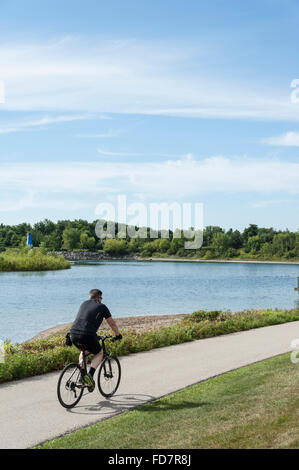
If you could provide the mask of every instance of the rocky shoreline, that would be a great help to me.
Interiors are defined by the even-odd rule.
[[[71,261],[101,261],[105,260],[107,261],[111,260],[118,261],[122,260],[125,261],[156,261],[173,262],[206,263],[231,263],[266,264],[281,264],[298,265],[299,261],[295,261],[257,260],[249,260],[231,259],[227,260],[215,259],[210,259],[206,260],[202,259],[174,258],[152,257],[148,257],[144,258],[136,255],[127,255],[123,256],[113,257],[107,253],[102,252],[82,251],[56,251],[55,254],[63,256],[66,260]]]
[[[56,251],[55,254],[58,255],[63,256],[66,260],[71,261],[89,261],[96,260],[94,261],[107,260],[135,260],[140,258],[133,256],[113,257],[110,255],[106,253],[101,252],[101,253],[89,251]]]

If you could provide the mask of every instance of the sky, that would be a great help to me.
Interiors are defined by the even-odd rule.
[[[299,32],[299,0],[206,1],[152,0],[85,0],[42,0],[0,0],[0,82],[5,90],[0,109],[0,223],[13,224],[43,220],[79,219],[96,220],[98,204],[106,203],[115,204],[119,195],[126,195],[128,204],[173,203],[203,203],[203,225],[215,225],[242,230],[251,223],[278,229],[298,230],[299,182],[299,71],[298,54]]]

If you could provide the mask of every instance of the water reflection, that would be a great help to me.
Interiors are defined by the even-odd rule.
[[[0,278],[3,277],[11,275],[11,276],[28,277],[42,277],[46,276],[49,272],[53,272],[51,271],[23,271],[25,272],[20,271],[18,272],[1,272],[0,274]]]

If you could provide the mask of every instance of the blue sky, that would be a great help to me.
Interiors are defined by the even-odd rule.
[[[82,218],[96,220],[95,207],[102,202],[115,202],[118,194],[126,194],[129,202],[200,202],[204,204],[204,224],[243,229],[248,223],[298,230],[299,130],[299,88],[298,40],[299,0],[265,0],[246,2],[155,0],[68,1],[0,0],[0,78],[5,84],[5,103],[0,104],[0,222],[7,223],[33,222],[46,218],[54,220]]]

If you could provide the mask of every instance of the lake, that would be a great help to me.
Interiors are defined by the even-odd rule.
[[[126,261],[99,261],[73,265],[70,270],[27,273],[0,273],[0,340],[9,339],[20,342],[30,338],[42,330],[63,323],[73,321],[79,306],[83,301],[88,299],[88,293],[91,288],[100,288],[103,292],[103,302],[106,303],[114,317],[187,313],[200,309],[218,309],[236,311],[253,308],[294,308],[299,300],[298,292],[294,291],[299,273],[299,265],[228,263],[193,263]]]

